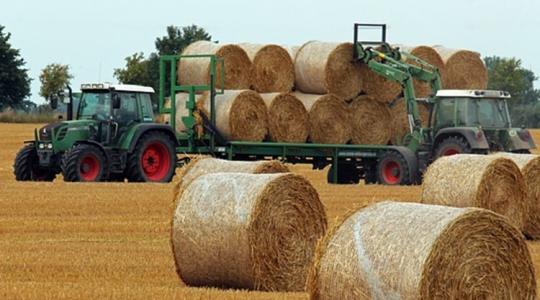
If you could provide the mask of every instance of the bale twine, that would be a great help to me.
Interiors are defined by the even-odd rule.
[[[434,48],[441,56],[444,62],[444,68],[442,74],[443,87],[446,89],[487,89],[488,77],[487,69],[479,53],[467,50],[461,50],[445,48],[441,46],[434,46]]]
[[[393,124],[393,136],[392,140],[393,144],[398,145],[402,143],[403,139],[407,133],[410,133],[410,127],[407,112],[406,106],[404,98],[401,98],[395,102],[390,108]],[[429,105],[425,102],[421,101],[417,101],[417,105],[421,121],[422,127],[427,128],[429,125]]]
[[[222,84],[222,68],[220,63],[217,64],[216,75],[216,87],[228,89],[246,89],[250,88],[250,81],[251,63],[245,51],[237,45],[221,45],[208,41],[197,41],[186,47],[182,54],[183,55],[212,54],[224,59],[224,87]],[[204,85],[209,84],[210,62],[210,58],[189,58],[187,59],[182,59],[178,66],[179,84],[184,85]]]
[[[413,46],[397,45],[401,50],[405,51],[418,58],[439,69],[441,75],[444,68],[444,63],[441,57],[437,51],[433,48],[428,46]],[[424,82],[414,79],[413,83],[415,91],[415,96],[418,98],[425,98],[431,95],[432,93],[431,87],[429,83]],[[407,60],[406,61],[414,65],[418,65],[416,62]]]
[[[352,43],[331,43],[316,41],[311,41],[304,44],[298,51],[296,55],[295,62],[296,88],[300,91],[306,93],[325,94],[330,93],[334,94],[343,99],[351,99],[358,95],[362,88],[362,79],[360,65],[352,61],[353,49]]]
[[[307,180],[300,176],[289,173],[271,174],[216,173],[199,176],[180,194],[172,225],[172,246],[178,275],[186,284],[194,286],[208,286],[276,291],[304,291],[307,273],[317,241],[326,231],[326,218],[325,211],[316,191]]]
[[[239,45],[247,54],[252,63],[251,78],[251,85],[253,89],[260,93],[287,92],[291,91],[294,85],[294,65],[290,55],[286,49],[277,45],[271,45],[249,44],[245,43]]]
[[[268,121],[269,137],[271,141],[280,142],[303,143],[307,140],[309,133],[309,118],[308,113],[301,101],[291,93],[270,93],[266,94],[260,94],[268,108]]]
[[[313,143],[330,144],[346,144],[351,138],[352,131],[350,124],[350,111],[345,101],[332,94],[320,95],[306,94],[295,92],[294,94],[304,105],[309,114],[310,133],[309,137]]]
[[[496,153],[496,156],[511,159],[520,169],[525,181],[527,193],[526,200],[528,211],[523,232],[528,238],[535,239],[540,239],[540,157],[539,155],[503,153]]]
[[[503,217],[487,210],[475,208],[458,208],[412,203],[382,202],[367,207],[353,213],[340,224],[330,230],[318,245],[315,256],[315,262],[308,277],[308,289],[312,299],[401,299],[405,300],[420,299],[535,299],[536,285],[534,266],[526,244],[520,232]]]
[[[524,179],[517,165],[509,159],[500,157],[481,155],[463,154],[441,157],[431,164],[424,176],[422,196],[422,203],[436,204],[459,207],[478,207],[488,209],[505,216],[519,229],[523,229],[524,222],[527,214],[526,195],[526,188]]]
[[[390,111],[387,105],[378,101],[371,97],[366,95],[363,95],[356,98],[350,103],[352,132],[352,144],[387,144],[390,140],[392,136],[392,121]]]
[[[235,141],[262,141],[265,137],[267,133],[268,123],[268,114],[266,106],[262,98],[256,92],[249,90],[227,90],[222,94],[215,95],[216,126],[220,133],[225,139]],[[202,112],[210,119],[210,97],[202,97],[197,105]]]

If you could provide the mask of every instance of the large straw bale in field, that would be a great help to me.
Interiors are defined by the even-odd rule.
[[[518,165],[523,175],[525,181],[527,192],[527,201],[528,211],[523,232],[528,237],[534,239],[540,239],[540,155],[522,154],[502,153],[494,154],[499,157],[504,157],[510,159]]]
[[[297,51],[295,61],[296,89],[304,93],[325,94],[329,93],[334,94],[343,99],[351,99],[358,95],[362,88],[362,80],[360,64],[353,62],[353,48],[352,43],[331,43],[316,41],[311,41],[306,43]]]
[[[410,128],[406,105],[404,98],[401,98],[395,102],[390,107],[392,118],[394,131],[392,140],[394,144],[399,145],[407,133],[410,133]],[[421,121],[422,127],[427,128],[429,125],[429,110],[430,112],[429,104],[423,101],[417,101],[417,106]]]
[[[326,230],[326,215],[316,191],[307,180],[300,176],[289,173],[272,174],[216,173],[199,176],[180,193],[172,225],[172,246],[178,274],[185,284],[196,286],[209,286],[277,291],[303,291],[308,270],[316,244]]]
[[[387,144],[390,140],[392,136],[393,126],[390,111],[387,105],[378,101],[371,97],[366,95],[356,97],[349,105],[351,110],[352,140],[352,144]]]
[[[228,89],[246,89],[250,88],[251,79],[250,81],[251,63],[248,56],[244,50],[238,46],[229,44],[225,45],[218,44],[208,41],[198,41],[191,44],[183,51],[182,55],[189,55],[212,54],[224,59],[224,86],[223,83],[221,63],[217,63],[216,76],[216,87]],[[184,85],[205,85],[210,83],[210,58],[187,58],[182,60],[178,66],[178,76],[179,84]]]
[[[403,51],[407,52],[416,57],[439,69],[439,72],[442,73],[444,69],[444,63],[442,58],[439,54],[433,47],[425,46],[426,45],[417,46],[395,45],[399,47]],[[426,98],[432,94],[432,90],[429,83],[424,82],[414,79],[413,83],[415,91],[415,96],[418,98]],[[406,61],[414,65],[418,65],[416,62],[407,60]]]
[[[467,50],[451,49],[440,46],[434,46],[434,48],[440,55],[444,62],[444,66],[442,74],[443,87],[446,89],[487,89],[488,77],[487,69],[479,53]]]
[[[422,203],[436,204],[459,207],[478,207],[488,209],[505,216],[518,228],[522,230],[527,215],[526,194],[525,182],[518,166],[511,159],[485,155],[460,154],[438,158],[428,169],[424,176],[422,196]]]
[[[186,166],[181,169],[179,177],[180,177],[180,184],[178,185],[178,189],[182,189],[199,176],[214,173],[241,173],[258,174],[281,173],[289,172],[289,167],[278,161],[232,161],[208,157],[203,157],[201,156],[191,160]]]
[[[251,78],[252,88],[258,92],[262,93],[283,92],[287,92],[291,91],[294,85],[294,65],[291,57],[286,49],[277,45],[267,45],[243,43],[239,45],[247,54],[252,63]]]
[[[227,90],[222,94],[218,94],[215,98],[216,120],[216,126],[222,136],[228,140],[237,141],[262,141],[265,137],[268,131],[268,112],[265,103],[258,93],[250,90]],[[197,105],[202,112],[210,119],[210,97],[201,97]]]
[[[306,94],[295,92],[294,94],[304,105],[309,114],[310,134],[310,139],[313,143],[332,144],[346,144],[351,138],[352,130],[350,124],[351,117],[350,110],[346,102],[333,94],[320,95]]]
[[[297,143],[303,143],[307,140],[309,133],[309,116],[306,109],[300,100],[291,93],[268,93],[264,94],[260,94],[268,108],[268,123],[269,137],[271,141]]]
[[[411,203],[381,202],[358,210],[328,232],[317,248],[314,267],[309,271],[308,288],[312,299],[398,299],[406,300],[423,299],[536,299],[535,270],[526,244],[520,232],[503,217],[488,210],[475,208],[459,208]]]

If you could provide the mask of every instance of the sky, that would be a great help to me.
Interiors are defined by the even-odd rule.
[[[73,75],[72,85],[76,91],[81,83],[104,82],[117,82],[113,75],[114,69],[125,66],[124,58],[136,52],[142,52],[147,55],[155,50],[154,40],[166,34],[167,25],[184,26],[194,24],[204,27],[219,43],[268,43],[298,45],[310,40],[341,42],[352,40],[353,23],[386,23],[388,27],[388,42],[410,45],[443,45],[447,47],[470,49],[479,52],[484,56],[516,57],[522,60],[523,66],[540,75],[540,56],[538,52],[540,37],[536,32],[540,26],[540,0],[493,1],[487,0],[420,0],[398,1],[345,0],[341,1],[275,0],[260,1],[238,0],[216,1],[206,0],[156,0],[150,1],[128,0],[95,0],[91,1],[65,0],[32,1],[24,0],[0,0],[0,23],[12,36],[10,41],[14,47],[19,49],[33,80],[31,85],[32,95],[29,99],[40,104],[44,101],[39,95],[39,73],[48,63],[68,64]]]

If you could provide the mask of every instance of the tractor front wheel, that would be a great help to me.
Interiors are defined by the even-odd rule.
[[[14,168],[14,174],[17,181],[53,181],[56,176],[55,172],[48,169],[42,168],[39,165],[39,160],[36,149],[34,144],[28,144],[21,149],[17,154],[15,160],[13,168]]]
[[[409,169],[409,165],[406,159],[402,155],[397,152],[390,151],[383,155],[379,160],[377,166],[377,176],[379,184],[390,185],[408,185],[413,183]]]
[[[83,144],[76,145],[69,151],[64,154],[61,165],[64,181],[73,182],[91,182],[102,181],[105,176],[105,166],[106,160],[100,149],[96,146]]]
[[[170,182],[174,174],[176,165],[176,156],[174,143],[166,134],[159,132],[151,132],[142,136],[137,143],[133,152],[129,154],[126,169],[126,176],[129,182]]]

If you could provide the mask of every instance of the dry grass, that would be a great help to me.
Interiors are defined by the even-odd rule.
[[[51,183],[20,183],[14,181],[11,167],[13,159],[23,140],[32,138],[35,124],[0,124],[0,132],[4,133],[0,145],[0,279],[0,295],[4,298],[120,298],[146,299],[151,298],[184,299],[308,299],[307,293],[271,293],[236,291],[225,291],[201,288],[187,288],[180,282],[175,272],[174,262],[169,243],[169,231],[172,212],[172,196],[174,184],[68,184],[58,181]],[[403,201],[418,201],[422,190],[418,187],[346,186],[327,185],[325,172],[311,170],[309,166],[292,166],[293,171],[303,174],[313,183],[326,207],[330,222],[334,222],[337,217],[360,205],[387,199],[395,199]],[[536,267],[537,278],[540,278],[540,242],[528,242]],[[532,131],[535,140],[540,142],[540,131]]]

